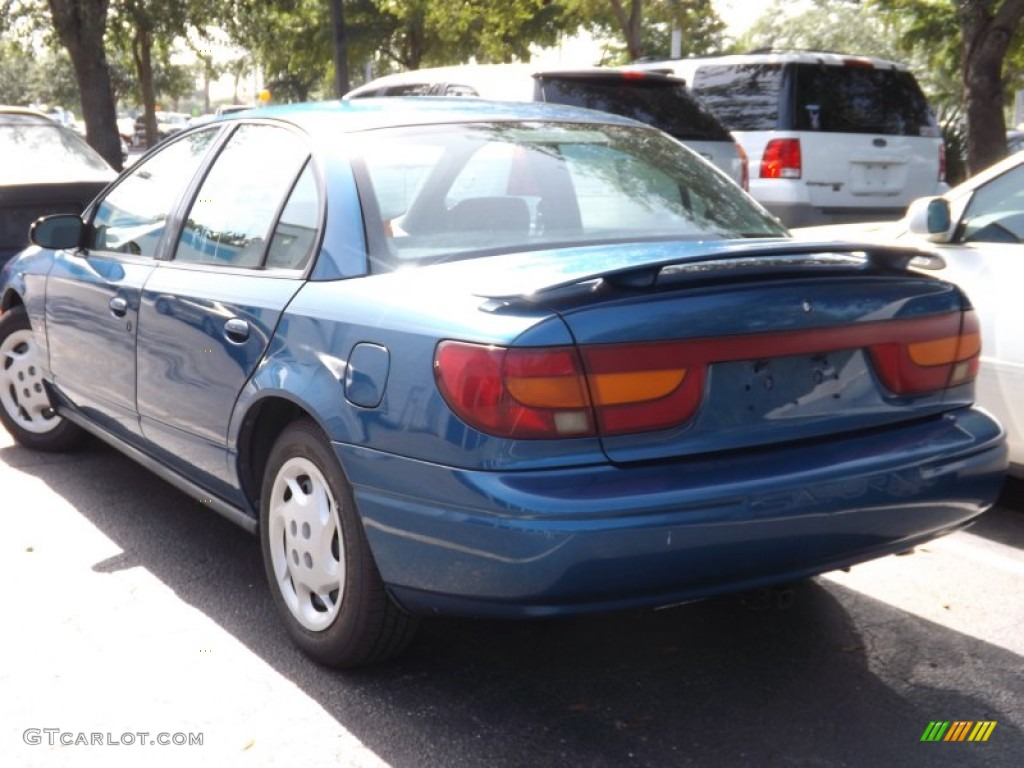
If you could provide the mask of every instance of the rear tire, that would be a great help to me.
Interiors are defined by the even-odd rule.
[[[260,499],[260,536],[265,568],[274,602],[292,639],[300,649],[320,663],[335,667],[357,667],[391,658],[406,648],[415,634],[417,621],[398,607],[388,595],[370,551],[350,487],[325,436],[315,423],[305,418],[288,426],[276,441],[267,461]]]
[[[53,452],[67,451],[79,446],[86,435],[79,427],[58,415],[52,406],[45,383],[45,359],[33,332],[25,308],[18,306],[5,312],[0,318],[0,422],[19,444],[35,450]]]

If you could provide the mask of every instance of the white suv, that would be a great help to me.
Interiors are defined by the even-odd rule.
[[[680,79],[661,73],[638,73],[609,68],[545,69],[519,64],[496,64],[443,67],[417,70],[381,77],[347,93],[345,99],[387,96],[470,96],[503,101],[534,101],[579,106],[621,115],[652,125],[671,135],[715,165],[746,190],[748,179],[747,161],[740,146],[718,119],[692,95]]]
[[[686,80],[692,90],[740,140],[750,161],[750,194],[790,226],[899,218],[912,199],[945,192],[945,147],[933,114],[912,73],[903,65],[886,60],[819,52],[761,52],[726,56],[645,62],[634,67],[676,74]]]

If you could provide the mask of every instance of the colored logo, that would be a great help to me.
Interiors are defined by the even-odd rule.
[[[987,742],[998,722],[994,721],[931,721],[926,728],[920,740],[924,742],[935,742],[939,741],[956,742],[968,741],[973,742]]]

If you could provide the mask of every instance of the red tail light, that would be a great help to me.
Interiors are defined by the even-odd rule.
[[[787,139],[774,139],[769,141],[763,153],[760,168],[760,178],[788,179],[800,179],[802,174],[802,163],[800,141],[794,137]]]
[[[440,343],[435,358],[435,373],[442,396],[459,417],[482,432],[517,438],[561,438],[648,431],[672,427],[689,419],[696,410],[703,388],[703,370],[682,367],[678,354],[665,354],[677,344],[604,345],[583,348],[586,368],[573,347],[505,348],[448,341]]]
[[[895,394],[908,395],[932,392],[974,381],[977,376],[981,345],[980,329],[977,317],[973,310],[962,313],[954,313],[926,318],[916,323],[905,321],[903,334],[898,340],[872,345],[871,352],[876,370],[884,386]]]
[[[435,373],[441,393],[455,413],[470,425],[486,433],[518,438],[575,437],[595,434],[590,403],[578,355],[573,347],[513,349],[449,341],[440,343],[435,356]]]
[[[561,438],[638,433],[679,427],[694,417],[703,399],[707,367],[715,363],[752,360],[853,349],[866,349],[882,385],[891,393],[904,396],[925,394],[968,383],[976,378],[980,351],[979,325],[974,311],[959,312],[824,328],[633,344],[584,345],[578,350],[571,347],[508,348],[453,341],[440,342],[435,355],[435,374],[442,396],[459,418],[482,432],[510,438]]]
[[[749,159],[743,147],[737,141],[735,144],[741,163],[741,188],[749,192]]]

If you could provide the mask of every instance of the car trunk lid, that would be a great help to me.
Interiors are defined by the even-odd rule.
[[[765,242],[755,247],[724,244],[703,249],[689,248],[672,259],[668,245],[657,258],[625,264],[618,249],[615,267],[595,251],[592,270],[566,268],[559,276],[531,271],[503,273],[504,288],[476,289],[493,313],[526,304],[556,312],[568,327],[578,349],[599,438],[607,457],[616,462],[651,460],[756,447],[880,428],[906,420],[932,417],[971,401],[977,339],[961,293],[952,285],[906,270],[915,255],[927,266],[929,258],[908,250],[878,247]],[[516,378],[516,391],[527,391],[524,379]],[[972,341],[961,344],[962,330]]]

